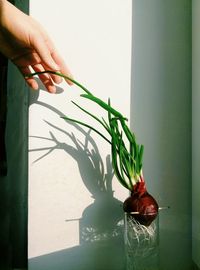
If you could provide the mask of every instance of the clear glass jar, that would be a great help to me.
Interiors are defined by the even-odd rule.
[[[124,239],[125,243],[126,263],[126,270],[159,270],[159,219],[157,215],[156,219],[148,226],[140,225],[140,223],[134,219],[134,217],[127,213],[125,213],[124,224]]]

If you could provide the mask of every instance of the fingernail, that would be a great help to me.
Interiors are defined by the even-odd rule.
[[[54,79],[54,80],[56,84],[60,84],[62,82],[62,78],[58,76],[57,75]]]
[[[58,65],[56,64],[54,64],[53,69],[57,71],[61,70],[60,69]]]
[[[52,70],[56,70],[56,71],[60,70],[59,66],[53,61],[51,61],[50,66],[50,67]]]
[[[56,93],[56,87],[54,86],[49,86],[48,89],[49,92],[53,94]]]
[[[67,79],[66,78],[66,83],[67,81],[68,85],[72,86],[70,85],[73,85],[73,82],[71,80]],[[71,79],[73,79],[73,78],[72,74],[70,74],[67,76]]]
[[[73,84],[73,82],[69,80],[67,80],[68,85],[72,86]]]

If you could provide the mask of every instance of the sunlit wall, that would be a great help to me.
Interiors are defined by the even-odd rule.
[[[94,120],[78,109],[71,101],[72,100],[90,110],[94,115],[107,118],[107,113],[78,96],[84,92],[74,85],[70,87],[64,82],[58,87],[56,95],[49,95],[41,85],[39,92],[30,91],[29,124],[29,223],[28,229],[29,233],[28,239],[29,270],[68,269],[72,270],[99,269],[124,269],[123,242],[119,222],[123,217],[122,202],[129,193],[113,178],[109,156],[110,152],[110,145],[92,131],[65,121],[59,117],[65,115],[93,125]],[[83,0],[59,0],[55,1],[43,0],[32,0],[30,4],[30,15],[34,16],[46,28],[62,56],[72,71],[74,78],[80,82],[96,95],[107,101],[110,96],[113,105],[125,115],[130,116],[131,49],[132,37],[132,1],[110,0]],[[96,122],[95,127],[100,131],[105,133]]]

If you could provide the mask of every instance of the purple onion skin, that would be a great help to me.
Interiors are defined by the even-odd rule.
[[[138,183],[134,190],[131,194],[124,202],[123,207],[124,211],[128,213],[132,216],[141,224],[147,226],[149,226],[156,217],[158,213],[158,205],[156,201],[153,197],[153,196],[149,194],[146,190],[146,188],[144,182],[142,183]],[[132,214],[130,213],[137,212],[139,212],[136,214]]]

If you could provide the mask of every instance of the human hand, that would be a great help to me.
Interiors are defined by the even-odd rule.
[[[49,70],[59,71],[71,78],[72,76],[68,68],[57,51],[53,43],[45,31],[39,23],[30,16],[27,15],[5,0],[0,0],[0,51],[16,65],[24,76],[31,73],[31,67],[34,72]],[[56,90],[54,83],[61,83],[62,78],[53,74],[44,73],[38,76],[49,92],[54,93]],[[32,77],[24,77],[29,86],[34,89],[38,89],[38,82]],[[69,81],[67,81],[69,85],[73,84]]]

